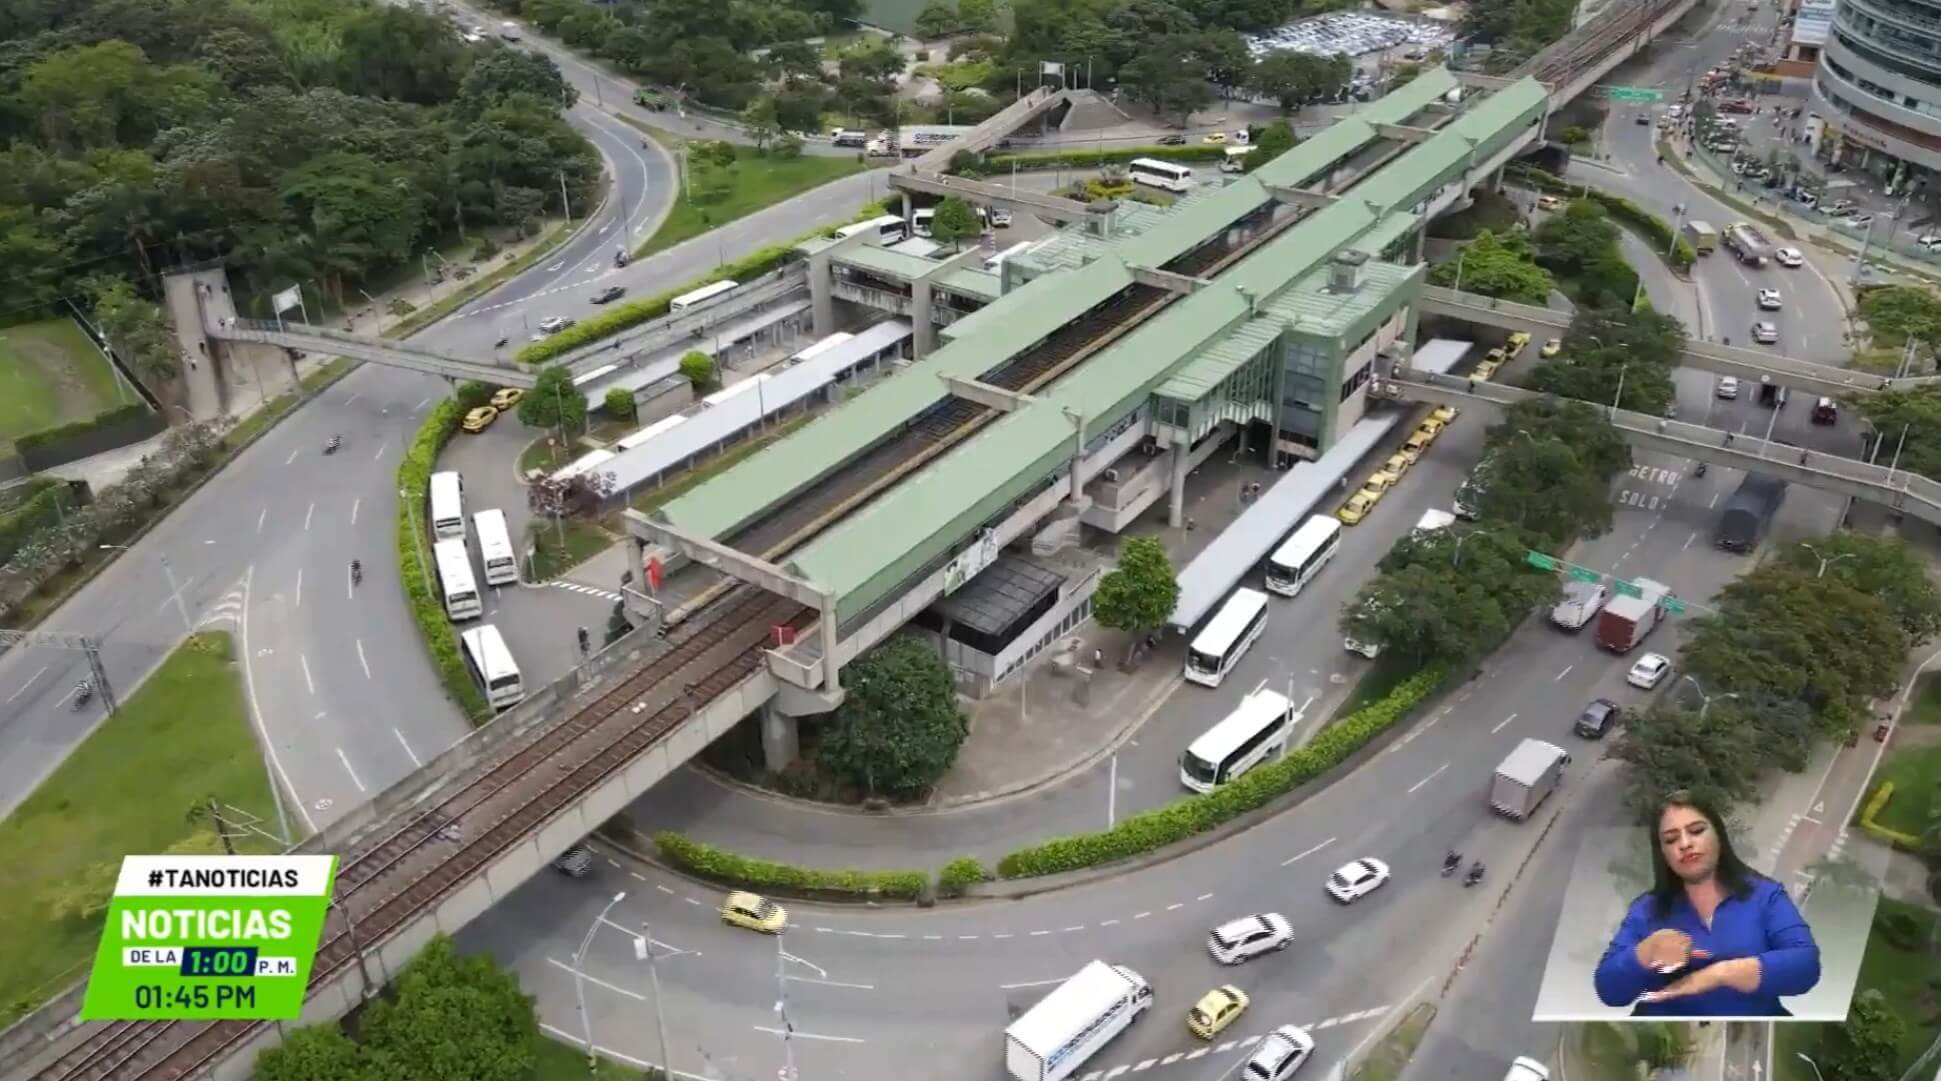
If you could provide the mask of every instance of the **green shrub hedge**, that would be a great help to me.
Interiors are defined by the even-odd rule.
[[[1129,817],[1107,831],[1055,839],[1009,853],[1000,860],[996,869],[1001,878],[1018,879],[1071,871],[1127,859],[1205,832],[1264,805],[1340,764],[1376,736],[1400,720],[1441,685],[1449,670],[1446,665],[1438,664],[1422,670],[1397,685],[1388,695],[1333,723],[1309,743],[1274,762],[1257,767],[1225,786]]]
[[[26,434],[13,441],[17,452],[23,455],[36,448],[61,441],[94,430],[120,424],[149,415],[150,411],[145,403],[137,402],[107,410],[91,418],[68,423]]]
[[[400,500],[397,511],[396,544],[398,570],[411,612],[448,695],[475,725],[492,716],[489,705],[469,675],[430,568],[432,556],[421,524],[431,475],[438,455],[456,430],[466,408],[460,398],[450,397],[440,400],[428,414],[404,456],[397,473]]]
[[[938,893],[944,897],[958,897],[963,895],[970,886],[986,881],[991,877],[987,869],[975,857],[963,856],[950,860],[940,871],[938,877]]]
[[[43,477],[31,480],[25,485],[19,502],[0,514],[0,565],[8,561],[24,542],[38,530],[59,523],[64,512],[79,507],[84,501],[71,490],[67,481]]]
[[[1623,197],[1592,188],[1587,193],[1583,185],[1569,183],[1553,174],[1525,163],[1516,163],[1508,171],[1512,178],[1547,193],[1577,197],[1585,196],[1601,205],[1612,217],[1636,227],[1651,240],[1658,255],[1677,270],[1686,270],[1695,262],[1696,254],[1689,242],[1682,237],[1676,237],[1671,224]]]
[[[1145,146],[1139,147],[1036,152],[991,155],[984,159],[983,170],[990,173],[1007,172],[1014,166],[1021,171],[1068,166],[1080,166],[1104,163],[1125,163],[1142,157],[1181,162],[1205,162],[1223,160],[1228,146],[1199,144],[1178,146]]]
[[[921,871],[824,870],[798,867],[742,856],[669,831],[656,832],[652,839],[661,858],[676,869],[733,887],[814,895],[837,895],[860,898],[916,899],[929,882],[929,873]]]

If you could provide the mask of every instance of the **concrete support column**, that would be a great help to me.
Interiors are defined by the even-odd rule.
[[[913,353],[915,359],[924,359],[936,346],[936,327],[933,321],[933,304],[934,292],[929,282],[923,278],[911,282],[912,298],[911,318],[913,329]]]
[[[834,695],[840,691],[839,635],[837,599],[833,593],[823,594],[818,627],[825,676],[823,691],[826,695]]]
[[[832,262],[827,252],[812,255],[808,261],[808,281],[812,304],[811,315],[813,332],[819,340],[835,333],[832,288]]]
[[[1168,524],[1175,529],[1184,526],[1184,490],[1187,479],[1190,445],[1183,441],[1173,445],[1172,482],[1169,495]]]
[[[1502,189],[1507,162],[1503,165],[1498,166],[1491,176],[1490,186],[1492,191],[1500,193]]]
[[[905,221],[907,229],[913,225],[913,214],[914,210],[910,193],[905,191],[899,193],[901,198],[901,216]],[[908,235],[914,235],[913,231]]]
[[[763,705],[761,716],[762,745],[765,769],[772,773],[780,773],[799,755],[799,719],[783,712],[771,701]]]

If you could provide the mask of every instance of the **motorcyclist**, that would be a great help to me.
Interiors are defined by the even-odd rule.
[[[1695,466],[1694,475],[1702,477],[1706,474],[1708,466],[1706,462],[1700,462]]]
[[[352,579],[354,583],[361,582],[361,561],[357,559],[352,559],[349,566]]]

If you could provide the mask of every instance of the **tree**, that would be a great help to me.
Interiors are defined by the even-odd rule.
[[[1673,401],[1672,367],[1682,347],[1683,328],[1675,318],[1649,310],[1632,310],[1627,304],[1580,308],[1566,334],[1561,354],[1541,362],[1533,373],[1529,388],[1598,405],[1617,403],[1623,409],[1662,414]]]
[[[547,102],[557,102],[567,109],[578,102],[578,91],[566,81],[554,61],[542,53],[521,49],[495,49],[469,71],[460,84],[455,106],[458,116],[474,119],[515,95],[523,94]]]
[[[965,33],[988,34],[997,28],[997,13],[995,0],[959,0],[957,5],[958,23],[958,30]]]
[[[1534,233],[1539,256],[1574,271],[1615,247],[1618,242],[1618,230],[1601,204],[1588,198],[1569,201],[1562,213],[1552,214],[1539,224]]]
[[[945,37],[957,31],[961,23],[957,8],[948,0],[929,0],[917,15],[913,23],[914,32],[919,38],[932,39]]]
[[[1324,57],[1292,51],[1282,51],[1269,54],[1254,65],[1249,78],[1249,85],[1260,94],[1274,98],[1283,112],[1294,114],[1304,105],[1347,82],[1351,66],[1342,57]]]
[[[1140,637],[1164,624],[1177,605],[1179,588],[1175,571],[1163,544],[1157,538],[1133,537],[1121,543],[1117,567],[1102,578],[1093,597],[1093,617],[1102,626]],[[1128,649],[1128,657],[1135,642]]]
[[[696,391],[706,390],[714,386],[717,380],[716,363],[710,355],[699,351],[690,351],[681,358],[678,367],[679,373],[689,381],[691,387]]]
[[[814,132],[819,128],[822,114],[827,103],[826,95],[813,84],[804,83],[781,91],[773,97],[776,123],[782,130],[790,132]]]
[[[1185,35],[1171,35],[1157,39],[1119,69],[1120,85],[1126,94],[1163,115],[1174,116],[1183,126],[1192,112],[1212,102],[1212,92],[1209,86],[1210,67],[1197,53],[1194,39]]]
[[[1547,304],[1553,285],[1550,274],[1534,262],[1527,236],[1519,232],[1500,237],[1490,230],[1483,230],[1465,246],[1459,256],[1435,265],[1428,275],[1432,284],[1457,287],[1464,291],[1537,305]]]
[[[1284,120],[1277,120],[1266,127],[1252,144],[1254,150],[1243,158],[1243,171],[1250,173],[1295,147],[1298,141],[1292,127]]]
[[[773,97],[763,96],[752,101],[740,113],[739,120],[744,132],[759,151],[763,150],[781,131],[776,102]]]
[[[912,636],[897,636],[861,657],[845,670],[846,697],[820,744],[819,761],[840,778],[874,796],[880,793],[905,796],[923,793],[949,770],[967,733],[967,721],[958,707],[950,670],[930,647]]]
[[[1925,385],[1907,389],[1896,388],[1857,397],[1850,402],[1883,444],[1874,455],[1882,465],[1896,460],[1899,469],[1929,477],[1941,476],[1941,385]]]
[[[367,1008],[359,1028],[365,1054],[377,1077],[465,1078],[469,1081],[527,1081],[535,1066],[539,1032],[532,997],[522,993],[516,976],[487,955],[460,955],[446,936],[438,935],[406,967],[395,984],[395,998],[375,998]]]
[[[955,245],[966,239],[974,238],[980,235],[981,227],[976,211],[964,200],[948,196],[937,204],[931,226],[932,237],[939,242]]]
[[[1529,436],[1493,441],[1489,456],[1479,471],[1478,511],[1485,520],[1506,523],[1542,541],[1542,547],[1555,548],[1579,537],[1597,536],[1609,530],[1612,520],[1607,477],[1599,475],[1577,448],[1558,439]]]
[[[1882,991],[1870,988],[1854,996],[1844,1025],[1824,1027],[1819,1064],[1828,1076],[1826,1081],[1892,1081],[1899,1076],[1899,1046],[1905,1035],[1905,1024],[1888,1004]]]
[[[255,1077],[260,1081],[379,1081],[357,1044],[334,1022],[294,1029],[279,1044],[260,1053],[254,1065]]]
[[[1841,530],[1821,539],[1776,547],[1773,558],[1805,575],[1841,581],[1858,593],[1880,599],[1913,645],[1941,634],[1941,593],[1926,573],[1926,560],[1911,546],[1897,535],[1879,535]]]
[[[603,409],[610,416],[616,419],[629,420],[634,418],[636,410],[636,403],[632,392],[623,387],[611,387],[603,397]]]
[[[129,282],[119,277],[105,276],[89,279],[84,284],[92,296],[94,316],[109,349],[153,387],[174,382],[180,375],[179,345],[161,307],[144,300]]]
[[[1912,342],[1932,358],[1941,347],[1941,301],[1926,287],[1891,285],[1866,289],[1858,296],[1858,306],[1869,330],[1877,340],[1883,338],[1893,341]]]
[[[573,377],[565,365],[550,365],[540,369],[533,386],[519,402],[518,417],[522,424],[536,428],[554,428],[563,431],[584,429],[586,416],[585,395],[573,385]]]
[[[1339,623],[1344,634],[1359,641],[1379,644],[1386,653],[1417,663],[1445,660],[1458,663],[1475,658],[1496,647],[1523,616],[1535,606],[1554,600],[1557,590],[1553,577],[1536,571],[1524,561],[1525,548],[1519,539],[1501,530],[1486,528],[1462,532],[1446,529],[1404,535],[1378,565],[1378,573],[1345,608]]]
[[[1700,711],[1659,704],[1629,718],[1614,746],[1614,755],[1626,763],[1626,805],[1640,823],[1648,822],[1666,794],[1683,789],[1723,806],[1749,799],[1757,792],[1758,751],[1753,729],[1742,722],[1742,714],[1725,701],[1711,709]]]

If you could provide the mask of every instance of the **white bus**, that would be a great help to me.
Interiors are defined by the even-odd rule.
[[[1265,586],[1268,591],[1284,596],[1293,597],[1338,553],[1343,528],[1339,520],[1331,515],[1313,515],[1269,557],[1265,573]]]
[[[722,297],[738,288],[739,283],[729,280],[722,280],[674,298],[669,305],[670,312],[678,313],[703,305]]]
[[[432,474],[429,480],[429,506],[428,517],[434,537],[439,540],[455,538],[463,539],[466,534],[462,477],[456,471],[446,471]]]
[[[468,550],[463,539],[440,540],[434,544],[435,563],[448,617],[454,622],[477,618],[482,615],[482,601],[473,577]]]
[[[1094,960],[1044,997],[1006,1029],[1006,1067],[1015,1081],[1059,1081],[1075,1075],[1088,1059],[1152,1005],[1153,992],[1147,981],[1131,968]]]
[[[836,238],[843,239],[858,235],[869,234],[883,244],[895,243],[906,238],[908,226],[902,217],[895,215],[885,215],[879,217],[845,226],[836,230]]]
[[[462,652],[468,668],[495,712],[509,708],[523,700],[524,694],[521,674],[501,635],[493,625],[487,624],[462,632],[461,637]]]
[[[474,523],[477,530],[485,581],[492,585],[516,583],[519,579],[517,556],[509,535],[506,517],[501,510],[495,508],[481,511],[474,516]]]
[[[1291,731],[1301,716],[1287,697],[1262,686],[1243,700],[1233,713],[1195,739],[1180,759],[1180,779],[1187,789],[1203,793],[1227,783],[1284,749]]]
[[[912,218],[912,231],[916,237],[927,238],[932,237],[932,225],[935,215],[935,208],[926,208],[913,211]]]
[[[1216,688],[1261,634],[1267,619],[1267,598],[1265,594],[1248,588],[1239,588],[1225,603],[1214,617],[1192,642],[1186,658],[1184,676],[1189,681]]]
[[[1133,182],[1176,192],[1184,192],[1196,185],[1196,180],[1190,168],[1159,160],[1142,158],[1131,161],[1128,166],[1130,178]]]

